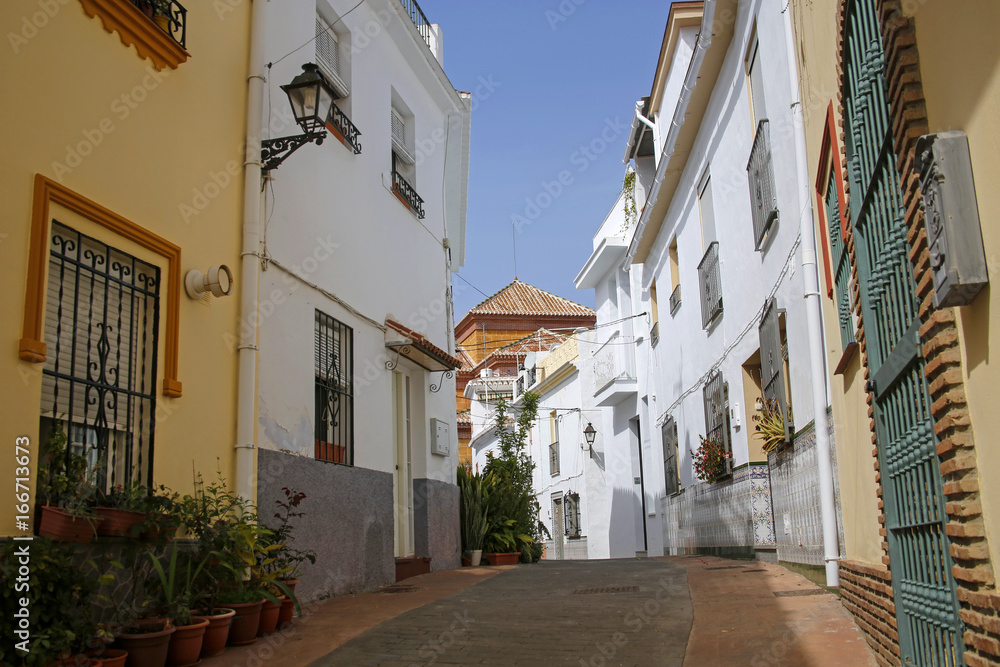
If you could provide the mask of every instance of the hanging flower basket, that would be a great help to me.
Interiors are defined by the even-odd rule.
[[[695,472],[698,478],[704,482],[711,483],[731,473],[731,454],[722,441],[714,437],[700,436],[700,446],[691,452],[693,456]]]

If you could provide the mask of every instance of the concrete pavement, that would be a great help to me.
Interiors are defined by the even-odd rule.
[[[702,557],[672,557],[636,560],[592,561],[545,561],[536,565],[470,568],[437,572],[406,580],[394,587],[303,606],[304,616],[289,629],[201,663],[205,667],[420,665],[563,665],[605,667],[616,665],[750,666],[793,665],[876,667],[870,650],[836,596],[823,591],[803,577],[774,564]]]

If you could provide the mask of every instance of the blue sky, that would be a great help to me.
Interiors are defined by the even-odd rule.
[[[585,305],[594,306],[594,290],[576,290],[572,282],[592,250],[592,237],[619,194],[625,166],[621,162],[635,101],[649,92],[670,5],[668,0],[611,1],[607,0],[418,0],[429,20],[443,27],[445,69],[456,89],[474,92],[466,262],[454,284],[456,320],[485,297],[461,279],[491,295],[513,279],[512,230],[517,219],[517,278]]]

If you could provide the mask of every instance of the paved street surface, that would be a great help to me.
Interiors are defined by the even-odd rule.
[[[692,620],[692,610],[684,566],[660,560],[618,560],[610,561],[545,562],[517,568],[450,597],[400,616],[353,640],[311,665],[403,666],[427,664],[458,665],[681,665]]]
[[[335,598],[302,607],[305,614],[288,629],[202,662],[202,667],[482,665],[563,665],[603,667],[681,665],[685,667],[744,666],[877,667],[873,655],[837,597],[778,565],[697,556],[638,560],[542,562],[536,565],[465,568],[415,577],[378,591]]]

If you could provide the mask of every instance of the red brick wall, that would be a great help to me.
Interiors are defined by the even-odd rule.
[[[896,667],[900,665],[900,658],[897,629],[892,590],[891,575],[886,567],[869,565],[861,562],[844,560],[840,564],[840,591],[843,604],[852,615],[874,652],[877,660],[884,667]]]

